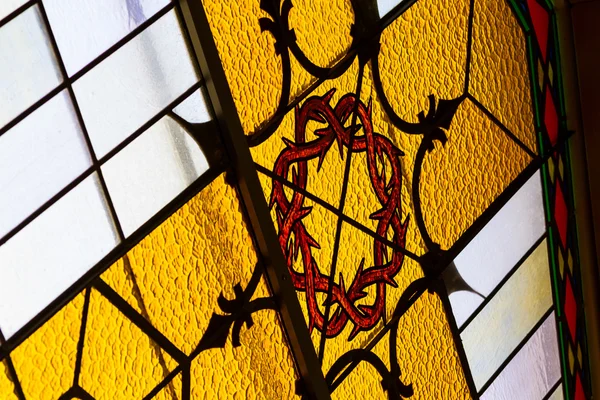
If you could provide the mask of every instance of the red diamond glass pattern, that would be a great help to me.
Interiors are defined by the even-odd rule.
[[[568,276],[566,279],[566,290],[564,306],[564,310],[567,323],[569,331],[574,342],[575,342],[576,327],[577,317],[577,307],[572,287],[570,278]]]
[[[538,43],[540,47],[543,59],[546,60],[547,50],[548,37],[549,25],[549,15],[547,11],[535,0],[528,0],[527,2],[534,28]]]
[[[567,230],[568,220],[567,216],[568,212],[563,193],[559,180],[557,178],[555,200],[554,216],[559,235],[563,248],[567,248]]]

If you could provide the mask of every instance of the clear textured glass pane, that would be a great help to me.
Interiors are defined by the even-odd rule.
[[[186,188],[208,168],[206,160],[198,145],[176,122],[166,116],[135,140],[102,167],[103,173],[125,235],[128,236]]]
[[[97,178],[94,174],[84,181],[2,246],[0,250],[0,328],[6,337],[10,337],[85,273],[117,244],[117,238]]]
[[[203,89],[199,89],[174,108],[174,112],[187,121],[191,123],[201,123],[211,120],[211,116],[207,106],[206,95]]]
[[[2,2],[0,2],[0,20],[2,19],[12,12],[20,6],[26,3],[27,0],[2,0]]]
[[[126,35],[169,3],[170,0],[44,0],[44,5],[62,57],[69,75],[74,74]]]
[[[140,127],[198,81],[198,77],[191,61],[187,46],[183,39],[180,24],[174,12],[171,11],[75,83],[74,88],[85,122],[99,159]]]
[[[478,389],[483,386],[503,362],[548,310],[552,304],[552,298],[546,240],[544,240],[502,287],[479,314],[466,327],[461,336],[466,355],[470,366],[475,384]]]
[[[462,278],[475,290],[485,296],[489,294],[543,234],[545,230],[545,226],[541,182],[539,171],[520,189],[456,258],[455,264]],[[456,292],[449,296],[455,318],[459,327],[483,301],[481,297],[469,292]]]
[[[35,111],[0,138],[0,238],[22,221],[91,165],[90,157],[82,134],[67,93],[62,92]]]
[[[62,79],[47,37],[37,6],[30,8],[4,26],[0,30],[0,127],[5,125],[59,84]]]
[[[555,317],[552,313],[531,338],[509,363],[481,397],[482,400],[538,400],[543,398],[560,378],[560,369],[555,321]]]
[[[558,386],[549,398],[548,400],[562,400],[564,399],[563,392],[562,384]]]

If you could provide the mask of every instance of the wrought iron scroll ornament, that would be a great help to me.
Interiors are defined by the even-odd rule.
[[[433,291],[438,276],[449,263],[445,253],[429,234],[423,216],[419,188],[423,163],[427,154],[436,150],[435,141],[443,147],[447,140],[445,130],[449,129],[456,111],[464,99],[464,95],[454,99],[436,99],[434,95],[429,95],[429,110],[418,114],[418,123],[407,122],[395,112],[384,91],[379,69],[380,27],[376,1],[351,1],[356,19],[351,31],[352,42],[347,54],[332,67],[316,66],[297,44],[294,30],[289,27],[289,15],[293,7],[292,0],[260,0],[261,8],[270,16],[259,20],[261,30],[275,37],[275,50],[281,59],[282,71],[282,85],[278,107],[273,118],[265,128],[249,137],[248,142],[251,147],[261,144],[277,130],[289,108],[292,72],[290,60],[292,55],[304,69],[320,81],[336,78],[345,73],[358,57],[360,65],[358,83],[359,88],[365,64],[370,61],[377,98],[392,124],[405,134],[422,136],[416,156],[412,181],[413,218],[428,251],[419,259],[426,277],[411,284],[401,296],[393,316],[378,336],[389,333],[390,349],[390,371],[370,348],[351,350],[340,357],[325,375],[332,392],[351,369],[346,366],[364,362],[371,364],[382,376],[382,384],[391,400],[413,396],[412,386],[401,382],[397,356],[396,339],[400,317],[425,290]],[[347,93],[335,104],[331,104],[335,88],[321,96],[311,96],[295,107],[295,124],[294,141],[284,138],[285,146],[275,162],[272,172],[305,191],[309,177],[307,160],[316,159],[319,170],[326,155],[335,144],[343,158],[343,150],[366,153],[368,175],[381,207],[369,217],[377,222],[376,233],[381,237],[391,237],[394,244],[404,249],[410,216],[402,217],[401,201],[402,181],[402,152],[390,140],[373,130],[371,100],[366,106],[355,93]],[[386,286],[397,287],[394,278],[402,267],[404,255],[395,249],[389,258],[386,246],[376,240],[374,244],[374,265],[365,268],[364,259],[358,266],[353,281],[348,285],[340,276],[338,284],[320,271],[311,251],[320,247],[302,222],[313,210],[304,206],[304,196],[296,190],[288,199],[281,181],[273,179],[269,206],[276,211],[280,245],[286,259],[295,289],[306,292],[309,330],[316,328],[329,337],[339,335],[348,323],[354,325],[348,339],[352,340],[359,332],[372,330],[385,315]],[[330,290],[329,305],[337,304],[337,311],[327,319],[317,304],[317,292],[326,293]],[[366,288],[375,285],[376,293],[374,303],[356,305],[357,300],[366,297]],[[315,121],[326,126],[313,132],[317,139],[307,139],[306,128],[309,121]],[[293,268],[298,255],[302,256],[304,272],[298,272]],[[365,134],[354,136],[361,129]],[[353,124],[347,124],[352,116]]]

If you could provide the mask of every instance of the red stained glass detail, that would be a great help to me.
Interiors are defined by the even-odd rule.
[[[565,297],[564,310],[566,319],[570,334],[575,342],[576,327],[577,311],[577,307],[570,279],[568,276],[566,279],[566,293]]]
[[[574,400],[584,400],[586,399],[585,395],[581,381],[579,374],[577,374],[576,378],[575,393]]]
[[[556,107],[549,88],[547,85],[546,90],[545,98],[546,97],[545,103],[544,120],[547,131],[552,145],[556,144],[558,137],[558,119]]]
[[[547,11],[535,0],[528,0],[527,2],[537,39],[538,43],[540,47],[543,59],[546,60],[547,50],[548,37],[549,25],[549,15]]]
[[[567,212],[567,208],[564,197],[563,192],[561,188],[560,182],[557,178],[556,185],[555,203],[554,212],[554,216],[556,223],[559,235],[563,248],[567,248],[567,227],[568,223]]]

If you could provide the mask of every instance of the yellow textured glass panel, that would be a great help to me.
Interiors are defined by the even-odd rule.
[[[166,377],[170,371],[178,365],[136,326],[96,290],[92,290],[83,352],[80,381],[81,387],[97,399],[123,399],[142,398]]]
[[[13,351],[11,356],[24,393],[27,398],[38,399],[57,399],[71,387],[73,383],[78,340],[80,335],[82,313],[85,294],[81,293],[76,297]]]
[[[437,99],[453,99],[463,94],[465,82],[465,66],[466,62],[469,6],[469,0],[457,0],[450,3],[445,0],[418,1],[384,30],[381,37],[381,50],[379,56],[380,73],[384,91],[397,114],[408,121],[417,122],[417,113],[429,109],[428,96],[434,94]]]
[[[272,116],[278,105],[282,87],[282,62],[275,50],[275,38],[268,32],[261,32],[259,18],[271,18],[268,13],[260,9],[260,1],[226,2],[219,0],[208,0],[203,3],[231,91],[245,132],[249,134],[254,132]],[[324,6],[315,5],[313,1],[295,1],[290,14],[290,29],[294,29],[299,47],[310,60],[317,65],[330,67],[350,47],[351,39],[349,27],[354,18],[349,0],[341,0],[331,1],[319,0]],[[302,92],[317,79],[303,69],[290,52],[291,64],[291,98]]]
[[[264,310],[252,314],[254,324],[251,329],[242,329],[241,346],[233,348],[230,336],[224,348],[210,349],[203,352],[193,361],[191,367],[192,399],[207,399],[211,398],[226,399],[286,399],[299,398],[295,393],[295,381],[296,377],[293,360],[289,352],[282,344],[285,340],[275,310]],[[266,286],[263,282],[262,292],[267,293]]]
[[[347,150],[343,145],[341,150],[335,141],[325,154],[321,162],[317,156],[308,160],[307,165],[308,176],[306,190],[322,199],[337,208],[340,204],[344,170],[347,154]],[[251,153],[255,162],[270,170],[274,169],[278,157],[289,146],[286,141],[296,144],[312,142],[319,138],[316,133],[320,130],[328,126],[327,122],[320,123],[312,120],[307,124],[300,141],[297,131],[297,110],[293,110],[287,113],[278,129],[262,144],[251,149]],[[349,93],[355,93],[357,84],[358,61],[355,61],[345,74],[335,79],[326,81],[313,91],[310,97],[318,96],[322,97],[330,93],[329,103],[333,108],[343,96]],[[291,168],[286,180],[293,181]],[[270,193],[266,193],[268,201]],[[297,168],[297,165],[292,164],[293,168]],[[329,92],[334,88],[335,92]],[[350,126],[350,120],[346,124]]]
[[[290,28],[294,30],[297,41],[299,47],[314,64],[323,67],[330,67],[344,54],[351,45],[352,39],[350,32],[351,28],[354,23],[354,14],[350,0],[293,0],[293,7],[290,13]]]
[[[245,226],[236,192],[232,187],[226,184],[222,174],[145,238],[122,259],[103,275],[103,279],[143,315],[173,343],[188,355],[198,346],[214,310],[220,310],[216,300],[222,292],[227,299],[236,298],[232,287],[239,282],[244,289],[256,265],[257,258],[250,235]],[[140,298],[136,298],[132,282],[133,275],[138,286]]]
[[[536,151],[536,140],[533,122],[533,111],[531,99],[525,36],[516,19],[507,1],[476,0],[474,10],[472,56],[470,72],[469,92],[493,114],[531,150]]]
[[[182,378],[180,373],[164,388],[153,398],[156,400],[178,400],[182,399],[181,393],[182,389]]]
[[[195,350],[204,334],[214,311],[223,314],[217,302],[221,293],[228,299],[235,299],[234,285],[238,283],[245,289],[257,264],[257,257],[250,234],[246,227],[237,193],[221,175],[146,237],[124,257],[103,274],[102,278],[131,305],[179,348],[188,355]],[[192,399],[207,396],[217,398],[245,398],[246,389],[250,386],[258,398],[279,398],[273,393],[290,393],[290,397],[294,390],[295,376],[293,361],[274,311],[260,311],[251,315],[255,324],[248,330],[244,324],[241,333],[241,347],[232,348],[230,335],[225,349],[211,349],[200,352],[193,364],[202,368],[192,368]],[[264,277],[254,294],[254,298],[270,296]]]
[[[405,384],[412,384],[414,394],[410,399],[426,400],[437,399],[471,399],[469,391],[442,303],[438,296],[424,293],[400,319],[397,337],[397,353],[401,374],[400,379]],[[372,367],[363,365],[352,372],[332,394],[332,399],[377,398],[386,399],[380,382],[381,378]],[[389,338],[387,334],[373,350],[389,368]]]
[[[344,222],[341,232],[336,274],[333,281],[339,285],[341,276],[347,292],[359,273],[359,265],[363,264],[364,271],[375,266],[383,271],[388,270],[388,266],[375,265],[374,248],[377,241],[369,235]],[[351,336],[354,326],[350,321],[337,336],[327,339],[323,362],[323,369],[326,373],[336,360],[349,350],[364,347],[371,337],[384,326],[381,318],[370,330],[358,332],[352,340],[348,340]],[[398,286],[385,285],[385,295],[378,298],[384,301],[384,312],[386,321],[390,319],[399,299],[408,285],[417,279],[423,276],[422,270],[417,262],[405,256],[399,271],[394,275],[393,280]],[[376,305],[377,293],[377,288],[374,284],[364,288],[367,296],[352,303],[355,307]],[[390,248],[384,246],[387,256],[386,263],[391,260],[392,252]],[[331,307],[330,316],[334,316],[340,305],[335,304]]]
[[[0,367],[0,398],[8,400],[17,400],[18,398],[15,392],[15,387],[9,373],[9,369],[6,360],[1,362]]]
[[[465,100],[459,108],[447,133],[448,140],[445,146],[432,152],[426,156],[420,183],[424,220],[433,240],[438,242],[444,248],[449,248],[491,203],[528,164],[532,158],[492,122],[469,100]]]

